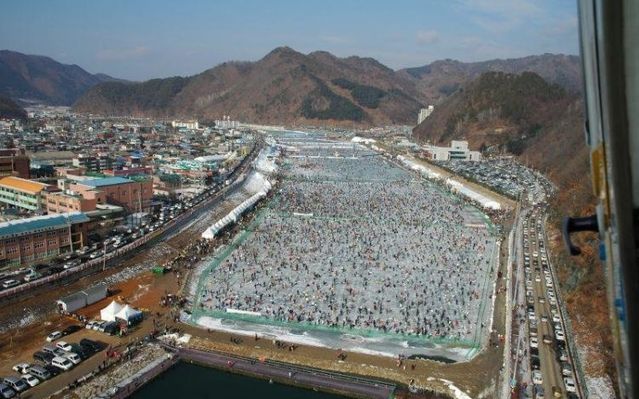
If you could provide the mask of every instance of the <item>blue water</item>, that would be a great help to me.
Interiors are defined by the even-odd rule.
[[[136,392],[131,398],[138,399],[176,398],[202,399],[215,398],[251,399],[255,398],[266,399],[342,399],[345,397],[317,392],[275,383],[271,384],[267,381],[221,371],[214,369],[186,363],[178,363]]]

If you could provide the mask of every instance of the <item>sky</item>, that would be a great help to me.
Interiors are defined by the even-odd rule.
[[[183,0],[179,1],[159,0],[4,0],[0,17],[0,48],[31,54],[45,55],[65,64],[76,64],[92,73],[105,73],[118,78],[135,80],[195,74],[228,60],[257,61],[276,47],[285,45],[304,53],[322,49],[341,57],[355,55],[374,58],[393,69],[421,66],[436,60],[448,58],[464,61],[479,61],[497,58],[509,58],[546,53],[578,54],[577,12],[576,0],[256,0]]]

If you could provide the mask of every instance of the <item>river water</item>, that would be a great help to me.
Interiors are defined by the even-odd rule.
[[[180,398],[198,399],[219,398],[250,399],[256,398],[263,399],[339,399],[345,397],[303,389],[275,383],[269,385],[268,381],[225,372],[210,368],[180,362],[143,387],[131,397],[135,399]]]

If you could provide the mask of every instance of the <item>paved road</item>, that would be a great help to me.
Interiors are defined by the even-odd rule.
[[[566,347],[568,343],[557,338],[557,330],[566,331],[558,306],[558,288],[552,272],[552,266],[547,256],[543,214],[542,210],[535,210],[525,216],[522,231],[524,278],[520,287],[526,293],[523,307],[519,316],[527,320],[527,329],[521,329],[523,336],[523,348],[525,355],[521,360],[520,370],[537,369],[541,372],[543,390],[546,397],[553,397],[553,390],[561,390],[561,397],[568,397],[561,368],[567,367],[574,377],[574,368]],[[532,375],[527,373],[520,381],[530,383]],[[531,342],[535,333],[538,341],[536,351]],[[534,354],[539,358],[538,366],[532,362]],[[567,362],[559,359],[562,353],[566,355]],[[529,387],[528,392],[534,396],[533,391]],[[565,339],[571,338],[566,335]]]
[[[206,352],[190,349],[180,349],[179,354],[182,359],[188,360],[236,372],[250,374],[291,384],[315,389],[348,393],[354,397],[388,399],[396,388],[392,385],[365,379],[354,378],[344,375],[306,368],[297,367],[280,363],[262,362],[230,356],[213,352]]]

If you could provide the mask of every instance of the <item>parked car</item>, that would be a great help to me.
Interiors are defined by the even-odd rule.
[[[26,371],[30,366],[30,364],[26,363],[20,363],[15,365],[11,368],[16,372],[22,374],[28,372]]]
[[[83,349],[87,349],[91,351],[91,353],[96,353],[102,350],[103,348],[101,344],[95,341],[88,339],[85,338],[80,341],[80,344]]]
[[[55,355],[41,351],[38,351],[33,354],[33,359],[44,364],[48,364],[55,356]]]
[[[3,383],[7,385],[17,392],[22,392],[28,389],[29,385],[20,377],[12,376],[8,376],[3,379]]]
[[[538,348],[538,338],[536,337],[531,337],[530,340],[530,347],[533,348]]]
[[[57,367],[62,370],[65,371],[69,370],[74,367],[74,365],[72,361],[65,357],[60,356],[56,356],[52,361],[51,364],[56,367]]]
[[[555,336],[558,341],[565,341],[565,336],[563,331],[561,330],[555,330]]]
[[[71,361],[74,365],[76,365],[82,362],[82,361],[81,357],[77,354],[73,352],[69,352],[63,356],[65,357]]]
[[[570,377],[564,377],[564,384],[567,392],[576,392],[576,388],[574,380]]]
[[[540,370],[535,370],[532,372],[532,376],[533,384],[535,384],[539,385],[543,384],[543,378],[542,374]]]
[[[80,330],[81,328],[82,330],[82,326],[78,325],[70,325],[63,330],[62,333],[65,336],[71,334]]]
[[[19,281],[12,279],[8,279],[10,280],[7,280],[2,283],[2,287],[6,289],[9,288],[17,286],[19,283]]]
[[[62,333],[59,331],[54,331],[47,336],[46,341],[48,342],[52,342],[62,337]]]
[[[21,378],[22,378],[29,387],[33,387],[39,384],[40,382],[40,380],[31,374],[27,373],[28,374],[23,374]]]
[[[59,341],[56,343],[56,347],[63,350],[63,351],[67,352],[71,351],[72,348],[71,345],[64,341]]]
[[[16,394],[16,392],[6,384],[0,383],[0,397],[7,399],[13,398]]]
[[[50,378],[51,378],[51,373],[45,368],[37,365],[33,365],[35,366],[30,367],[28,373],[38,378],[39,380],[44,381]]]

